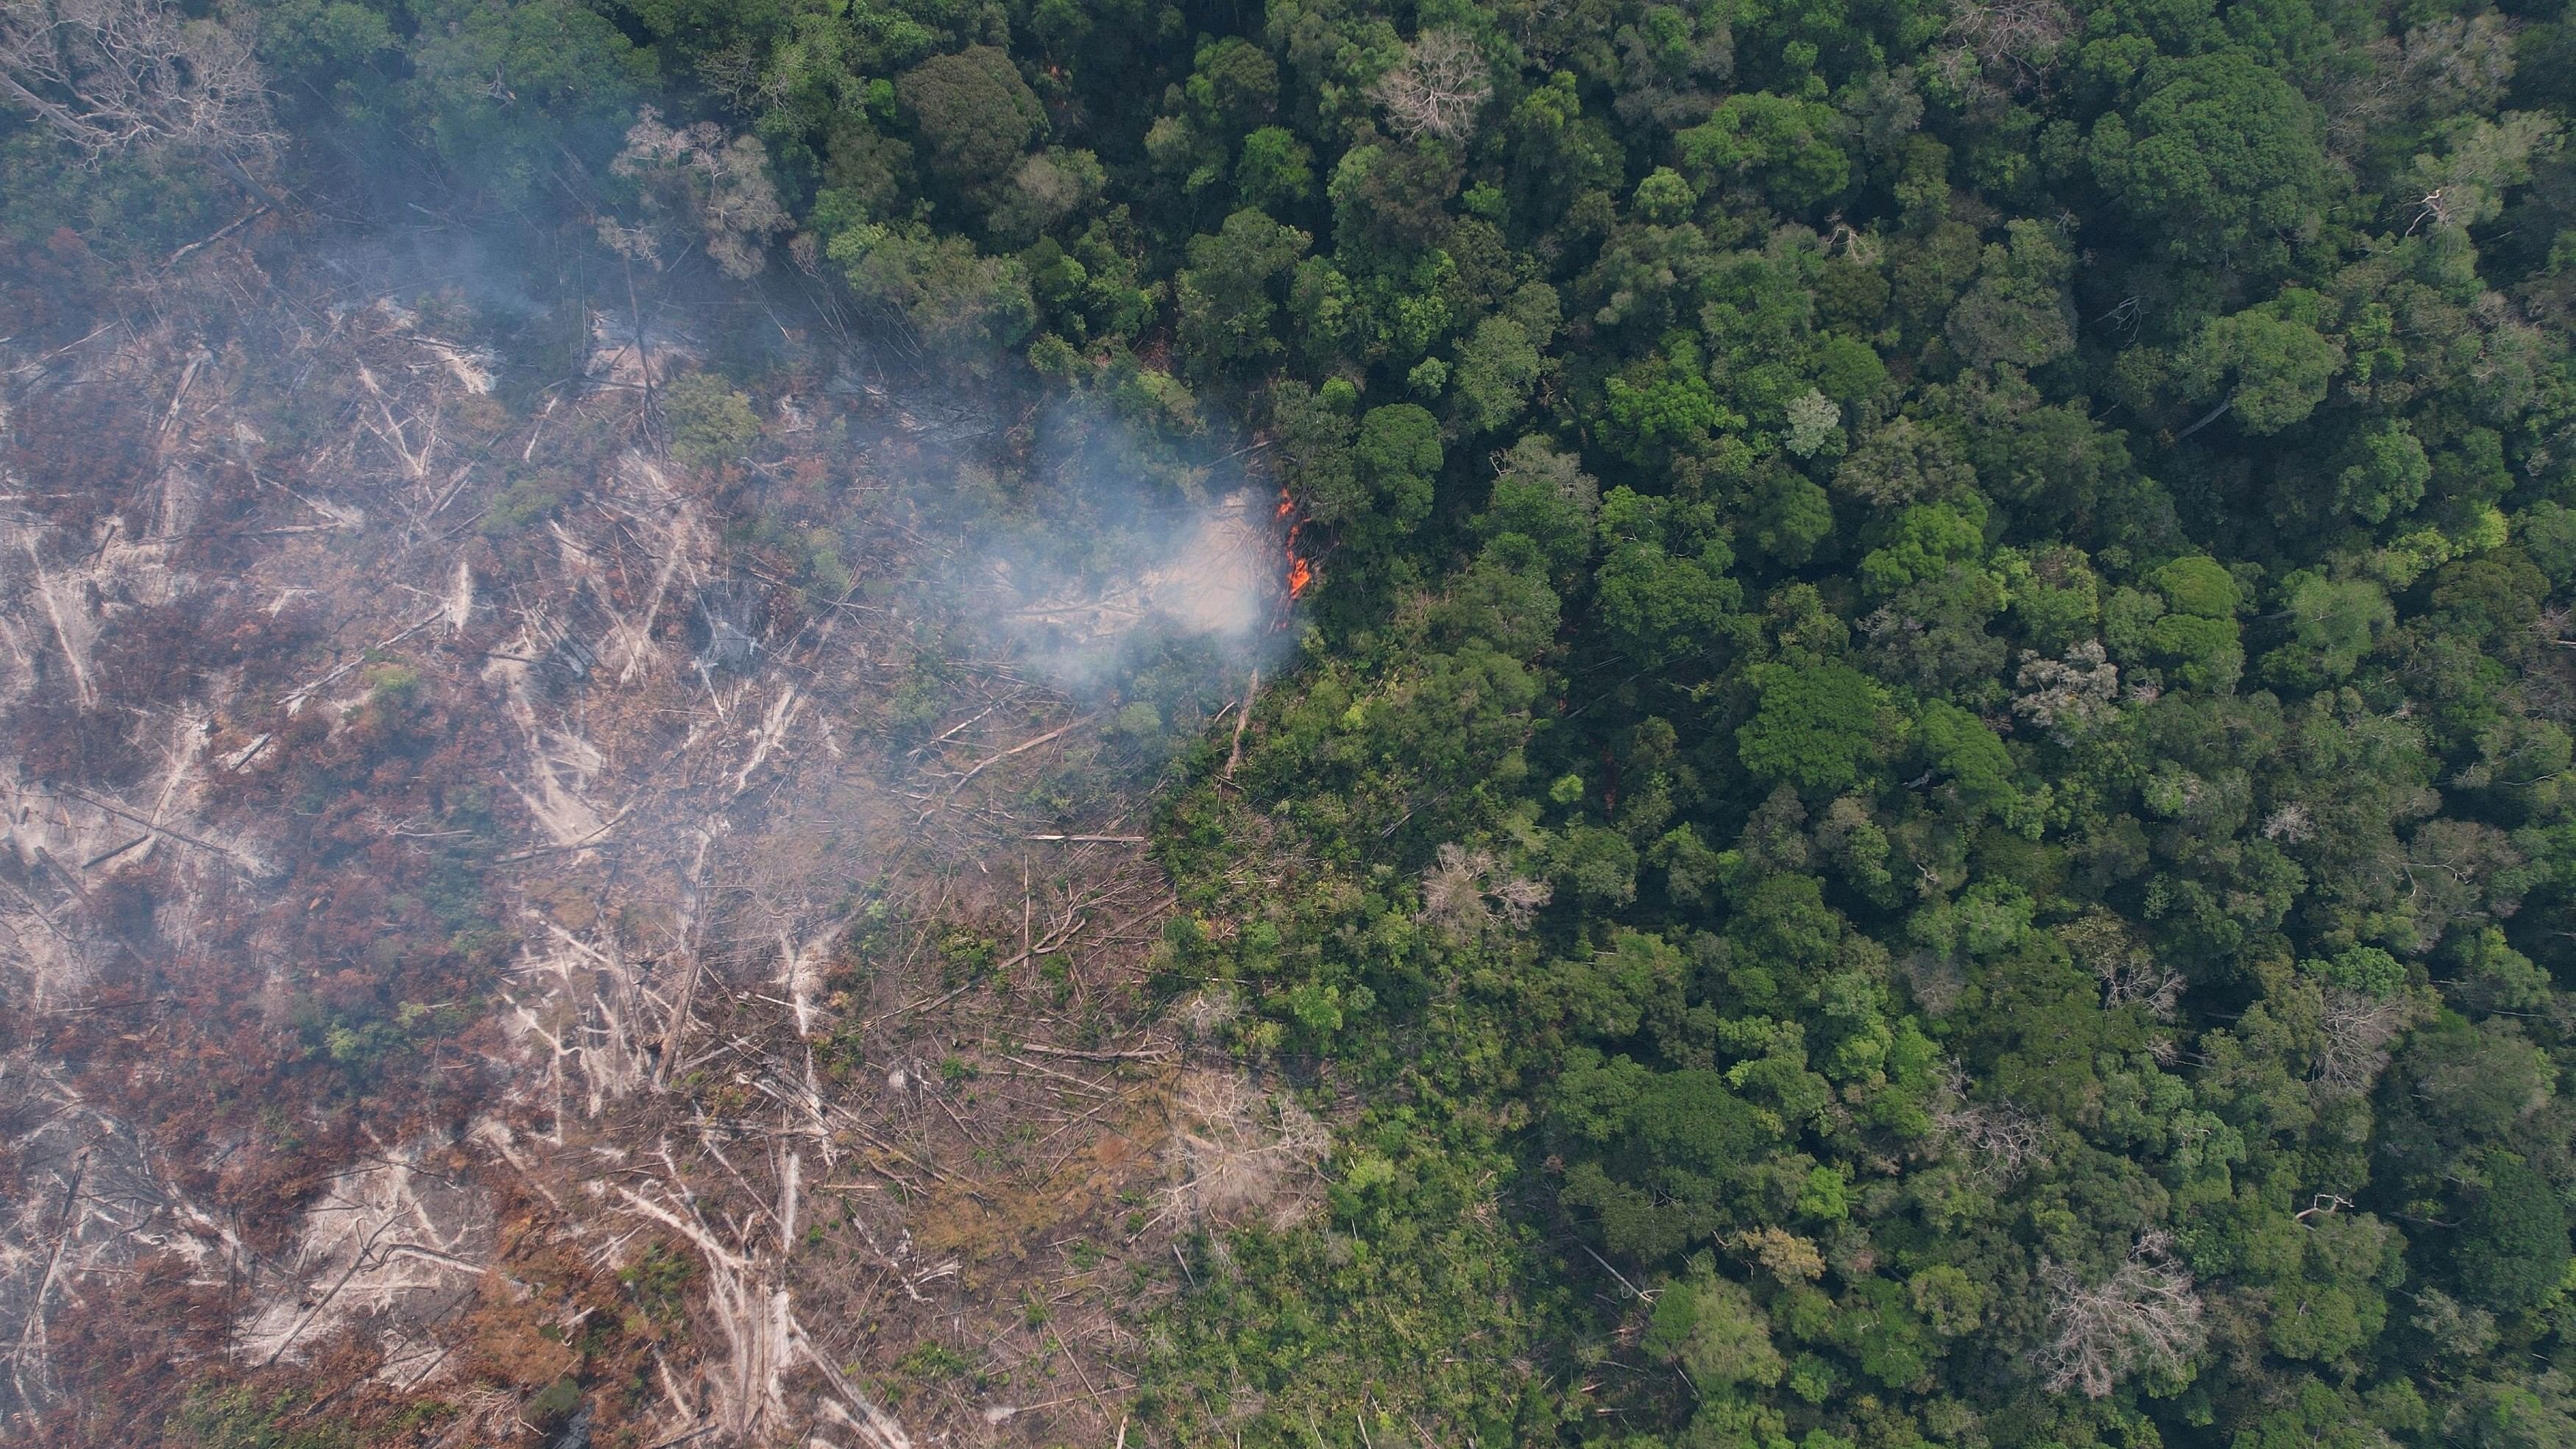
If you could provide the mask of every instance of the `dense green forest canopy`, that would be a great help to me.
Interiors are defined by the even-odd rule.
[[[4,227],[21,265],[150,265],[272,191],[598,235],[641,265],[804,268],[960,385],[1073,391],[1172,441],[1237,429],[1300,513],[1316,568],[1296,667],[1264,689],[1236,770],[1218,738],[1170,781],[1156,839],[1184,903],[1157,963],[1246,1062],[1298,1081],[1338,1127],[1325,1212],[1205,1240],[1143,1354],[1139,1442],[1698,1446],[2536,1446],[2576,1444],[2576,1382],[2552,1364],[2576,1327],[2576,788],[2576,156],[2576,27],[2546,0],[1419,0],[251,0],[194,9],[174,33],[200,58],[131,93],[26,57],[26,32],[113,6],[11,0]],[[208,97],[231,45],[248,46],[269,92]]]

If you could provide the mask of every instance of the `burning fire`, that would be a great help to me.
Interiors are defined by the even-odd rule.
[[[1310,561],[1297,552],[1298,537],[1302,529],[1302,522],[1293,522],[1288,528],[1285,541],[1285,551],[1288,564],[1285,580],[1290,601],[1299,599],[1312,582],[1313,572]],[[1283,487],[1273,517],[1280,520],[1289,520],[1297,509],[1289,491]]]

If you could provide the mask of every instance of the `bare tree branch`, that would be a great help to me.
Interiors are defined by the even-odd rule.
[[[1387,110],[1392,127],[1407,138],[1428,134],[1447,140],[1462,140],[1474,131],[1477,115],[1493,91],[1488,63],[1469,35],[1455,29],[1427,30],[1408,47],[1407,56],[1372,85],[1369,95]]]
[[[2127,1260],[2104,1281],[2087,1287],[2071,1267],[2043,1261],[2039,1277],[2051,1295],[2050,1338],[2037,1353],[2050,1391],[2075,1389],[2094,1399],[2106,1397],[2118,1380],[2139,1372],[2178,1372],[2204,1341],[2203,1310],[2191,1273],[2173,1254],[2170,1236],[2159,1232],[2139,1237]]]
[[[0,6],[0,93],[34,113],[96,162],[137,149],[176,145],[213,151],[239,173],[233,152],[265,153],[275,142],[264,81],[246,33],[215,20],[196,20],[158,0],[9,0]]]

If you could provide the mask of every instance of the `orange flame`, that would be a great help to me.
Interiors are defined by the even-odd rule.
[[[1285,578],[1289,601],[1293,602],[1301,597],[1313,581],[1313,570],[1308,560],[1299,555],[1297,547],[1303,525],[1301,521],[1290,523],[1283,543],[1288,566]],[[1296,505],[1289,489],[1282,487],[1273,518],[1284,521],[1291,519],[1296,511]]]

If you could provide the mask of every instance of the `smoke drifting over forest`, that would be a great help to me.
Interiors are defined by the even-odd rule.
[[[1490,0],[1412,7],[1348,0],[0,0],[0,1443],[186,1449],[1391,1449],[2539,1449],[2576,1432],[2576,13],[2530,0],[1883,0]]]
[[[1174,1041],[1135,1010],[1137,970],[1170,900],[1143,854],[1143,793],[1293,639],[1283,521],[1246,438],[1207,421],[1178,437],[1010,378],[1009,357],[925,358],[900,317],[855,312],[775,237],[776,203],[757,143],[629,110],[591,198],[458,215],[458,197],[296,171],[234,100],[210,125],[260,174],[183,219],[201,235],[112,266],[69,233],[12,252],[5,656],[10,1042],[0,1417],[46,1441],[236,1443],[332,1402],[322,1433],[411,1414],[432,1442],[804,1441],[894,1448],[952,1418],[988,1433],[1021,1412],[1008,1398],[893,1415],[862,1363],[879,1342],[900,1359],[946,1314],[1015,1322],[1025,1270],[962,1266],[1105,1229],[1116,1201],[1181,1194],[1120,1256],[1163,1251],[1202,1172],[1227,1176],[1226,1212],[1279,1207],[1320,1150],[1221,1070],[1173,1107]],[[180,54],[132,102],[191,87],[211,32],[155,6],[58,7],[93,65],[120,64],[129,21]],[[1036,1348],[1051,1377],[1119,1331],[1107,1307]],[[1042,1213],[985,1221],[1003,1191],[1041,1196]],[[1107,1433],[1093,1402],[1032,1419]],[[1164,1171],[1176,1121],[1196,1155]]]

